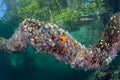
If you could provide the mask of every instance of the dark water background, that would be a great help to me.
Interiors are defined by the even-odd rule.
[[[1,50],[0,51],[0,80],[92,80],[93,77],[96,70],[91,70],[85,71],[83,70],[73,69],[68,65],[63,62],[60,62],[56,60],[53,56],[44,54],[42,53],[37,53],[30,47],[26,49],[26,50],[16,54],[11,55]],[[104,0],[106,9],[106,12],[101,14],[101,19],[96,19],[94,20],[89,22],[85,21],[81,22],[77,22],[76,24],[70,23],[72,22],[68,22],[62,25],[65,30],[69,30],[70,34],[73,35],[74,38],[84,44],[88,47],[90,45],[94,45],[100,38],[105,27],[104,27],[107,22],[112,14],[120,11],[120,1],[118,0]],[[0,36],[2,36],[6,38],[8,38],[13,34],[15,30],[18,26],[20,22],[17,17],[11,21],[7,21],[7,23],[2,21],[0,21]],[[114,60],[113,62],[119,61],[119,56],[116,60],[116,61]],[[71,27],[66,27],[66,24]],[[93,1],[91,0],[85,0],[88,1]],[[17,21],[19,22],[16,22]]]

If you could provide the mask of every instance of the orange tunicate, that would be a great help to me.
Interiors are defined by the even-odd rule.
[[[64,41],[62,42],[67,42],[67,37],[65,36],[59,36],[60,40]]]

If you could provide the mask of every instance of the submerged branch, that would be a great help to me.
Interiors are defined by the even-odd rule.
[[[42,51],[42,52],[51,54],[55,56],[58,60],[63,61],[71,65],[71,67],[88,69],[101,67],[110,63],[117,55],[118,51],[120,48],[120,13],[115,13],[117,14],[113,15],[106,26],[103,36],[97,44],[89,48],[87,48],[83,45],[82,45],[78,42],[67,32],[55,25],[47,24],[34,19],[26,19],[21,23],[19,27],[15,32],[10,39],[7,40],[3,38],[0,38],[0,49],[2,49],[8,52],[15,52],[20,51],[25,48],[29,46],[31,46],[35,48],[38,52]]]

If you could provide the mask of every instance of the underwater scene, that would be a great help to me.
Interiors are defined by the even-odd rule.
[[[120,0],[0,0],[0,80],[120,80]]]

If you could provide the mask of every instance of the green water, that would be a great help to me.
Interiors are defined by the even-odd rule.
[[[100,38],[105,27],[104,27],[112,14],[120,11],[120,1],[118,0],[0,0],[0,2],[4,3],[5,4],[0,5],[0,9],[3,8],[2,5],[6,4],[6,9],[2,18],[0,18],[0,36],[1,36],[8,39],[14,32],[17,28],[20,22],[26,18],[35,18],[40,20],[43,21],[57,24],[64,29],[70,32],[70,33],[75,39],[83,44],[88,47],[90,45],[94,45]],[[9,54],[1,50],[0,51],[0,80],[93,80],[94,74],[96,70],[90,70],[86,71],[79,69],[74,69],[69,66],[70,65],[63,63],[65,62],[60,62],[55,59],[54,56],[41,53],[36,53],[36,51],[29,47],[24,51],[14,54]],[[119,59],[118,57],[117,59],[113,61],[113,63],[120,60]]]

